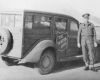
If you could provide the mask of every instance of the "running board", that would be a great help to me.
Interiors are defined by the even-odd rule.
[[[59,62],[67,61],[71,61],[78,60],[82,59],[83,56],[82,55],[78,55],[78,56],[67,57],[59,60],[61,61]]]

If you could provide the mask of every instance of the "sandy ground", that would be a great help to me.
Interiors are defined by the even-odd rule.
[[[95,72],[88,70],[90,71],[86,71],[82,70],[84,69],[84,64],[82,60],[79,60],[67,62],[59,63],[56,67],[56,68],[51,74],[45,75],[40,75],[37,68],[36,67],[35,69],[33,64],[29,64],[28,62],[28,64],[20,65],[7,66],[5,63],[5,62],[2,61],[0,57],[0,80],[100,80],[100,48],[98,48],[98,53],[96,54],[96,58],[98,62],[98,63],[95,64],[95,66],[98,71],[99,72]]]

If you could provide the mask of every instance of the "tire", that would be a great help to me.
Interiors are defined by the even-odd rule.
[[[0,54],[2,55],[3,54],[7,54],[10,50],[12,46],[10,45],[12,45],[12,41],[10,31],[6,29],[2,28],[0,28]]]
[[[44,52],[40,59],[39,64],[39,73],[42,75],[48,74],[53,71],[53,70],[55,66],[56,61],[55,58],[55,57],[53,53],[55,52],[48,50],[44,51]]]

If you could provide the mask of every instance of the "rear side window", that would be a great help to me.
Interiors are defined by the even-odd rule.
[[[25,28],[31,29],[35,27],[50,27],[51,23],[51,20],[52,18],[48,16],[36,15],[26,15],[25,18]]]
[[[46,27],[50,27],[51,23],[51,19],[53,19],[51,17],[47,16],[36,15],[35,18],[34,23],[38,25],[40,25]]]
[[[34,21],[34,16],[32,15],[26,15],[25,18],[25,28],[32,29],[32,28]]]

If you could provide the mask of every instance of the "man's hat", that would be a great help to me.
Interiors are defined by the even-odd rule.
[[[86,16],[89,17],[91,15],[88,13],[86,13],[81,16],[84,17]]]

